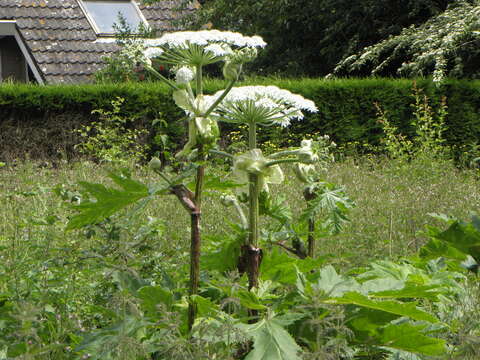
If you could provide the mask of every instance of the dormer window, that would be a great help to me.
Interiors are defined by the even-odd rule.
[[[146,25],[146,22],[139,9],[133,1],[115,1],[81,0],[80,3],[86,15],[97,34],[100,35],[110,36],[116,33],[115,32],[114,24],[119,24],[119,13],[124,18],[129,27],[133,30],[138,29],[139,25],[142,24]]]

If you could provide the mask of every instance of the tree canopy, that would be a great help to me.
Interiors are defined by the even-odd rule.
[[[477,64],[480,60],[480,0],[264,0],[203,0],[196,11],[190,12],[180,21],[189,28],[199,28],[208,26],[222,30],[238,31],[248,35],[259,34],[268,43],[268,47],[253,65],[253,70],[259,74],[264,73],[297,76],[366,76],[370,75],[407,77],[432,75],[437,82],[447,76],[455,77],[478,78],[480,74]],[[192,6],[192,0],[181,0],[182,6]],[[145,3],[163,0],[144,0]]]
[[[462,1],[456,3],[444,12],[428,20],[420,26],[412,26],[405,29],[397,36],[392,36],[341,61],[334,71],[335,75],[353,75],[406,76],[423,76],[432,74],[434,81],[440,81],[447,76],[454,77],[461,77],[480,78],[480,70],[478,66],[480,62],[480,0],[472,2]]]
[[[321,76],[332,72],[338,62],[347,56],[384,39],[391,35],[399,35],[404,27],[422,24],[428,19],[443,12],[453,0],[316,0],[204,0],[200,8],[185,19],[190,27],[201,27],[208,23],[217,29],[238,31],[250,35],[257,34],[262,36],[269,44],[266,50],[256,63],[256,70],[260,73],[264,70],[270,72],[293,75]]]

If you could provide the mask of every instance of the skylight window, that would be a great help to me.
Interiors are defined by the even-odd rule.
[[[84,10],[97,33],[103,35],[110,35],[115,33],[114,24],[119,24],[119,13],[126,21],[126,22],[132,30],[136,30],[140,24],[146,24],[137,6],[131,1],[109,1],[85,0],[80,3],[82,3]]]

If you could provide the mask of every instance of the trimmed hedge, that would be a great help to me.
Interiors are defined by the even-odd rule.
[[[0,160],[13,157],[22,157],[26,154],[33,158],[56,156],[60,153],[69,157],[75,155],[73,147],[78,140],[72,133],[73,129],[96,119],[91,113],[92,109],[109,108],[111,100],[120,97],[125,99],[123,110],[125,115],[133,119],[134,126],[146,128],[153,132],[151,122],[160,116],[168,122],[167,132],[179,147],[184,140],[184,127],[181,121],[183,114],[172,101],[170,90],[162,83],[132,83],[119,85],[43,86],[8,84],[0,85]],[[310,115],[286,129],[271,126],[263,131],[261,139],[280,142],[289,137],[301,138],[303,134],[319,133],[328,134],[339,144],[354,142],[377,144],[382,131],[376,119],[376,111],[373,103],[378,102],[387,112],[390,120],[404,133],[411,134],[412,102],[412,80],[372,79],[326,80],[320,79],[283,79],[258,78],[245,81],[241,85],[276,85],[315,101],[320,113]],[[436,107],[442,95],[447,97],[448,111],[447,123],[448,129],[446,136],[449,143],[458,145],[476,142],[480,135],[480,81],[452,80],[438,88],[428,80],[417,80],[417,87],[422,89]],[[225,83],[219,80],[210,80],[205,87],[205,91],[211,93],[223,88]],[[224,126],[225,133],[232,127]]]

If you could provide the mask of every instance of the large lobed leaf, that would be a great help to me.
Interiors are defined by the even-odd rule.
[[[112,173],[108,175],[121,189],[109,187],[99,184],[84,182],[79,183],[90,196],[96,199],[96,201],[88,200],[74,207],[79,213],[71,218],[67,225],[67,230],[77,229],[87,225],[98,223],[122,209],[150,195],[148,187],[141,183],[134,180],[127,176],[117,175]]]
[[[406,323],[400,324],[391,324],[383,329],[380,336],[380,340],[384,346],[390,347],[395,349],[407,351],[418,354],[433,356],[445,355],[446,350],[445,347],[445,340],[426,336],[421,331],[423,330],[423,326],[417,326]]]
[[[357,292],[347,292],[341,297],[328,299],[326,302],[334,304],[351,304],[371,309],[383,311],[395,315],[408,317],[415,320],[422,321],[427,321],[433,323],[438,322],[438,319],[426,312],[417,308],[415,303],[404,303],[391,300],[379,301],[373,300],[368,297]]]
[[[240,324],[241,329],[251,336],[254,340],[253,349],[244,360],[300,360],[299,354],[301,349],[292,337],[282,325],[286,323],[280,318],[274,317],[270,319],[266,318],[254,324],[248,325],[244,324]]]
[[[323,227],[333,234],[338,234],[342,229],[345,223],[349,222],[348,213],[351,208],[355,207],[355,203],[345,194],[344,189],[333,184],[329,183],[319,183],[320,186],[315,190],[315,198],[309,201],[307,207],[301,216],[301,220],[304,221],[315,217],[320,214],[324,215]]]

